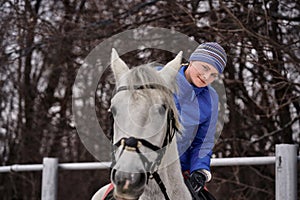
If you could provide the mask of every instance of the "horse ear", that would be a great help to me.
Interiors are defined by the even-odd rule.
[[[163,78],[166,82],[168,84],[170,84],[170,86],[174,87],[174,82],[177,74],[181,66],[182,56],[183,51],[180,51],[174,59],[169,62],[158,72]]]
[[[117,83],[118,84],[121,77],[121,76],[125,74],[129,69],[125,62],[120,58],[117,52],[114,48],[112,48],[111,61],[111,68],[112,70]]]

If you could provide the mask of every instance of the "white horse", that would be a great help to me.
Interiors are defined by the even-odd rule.
[[[111,109],[114,119],[114,132],[113,141],[115,148],[113,161],[114,165],[111,174],[111,180],[114,186],[114,190],[113,194],[115,199],[120,200],[191,200],[192,198],[189,191],[184,182],[179,161],[176,140],[176,135],[180,129],[180,125],[176,108],[173,99],[173,94],[176,90],[176,76],[181,65],[182,51],[171,61],[159,71],[152,67],[145,65],[134,68],[130,70],[123,60],[118,56],[117,52],[113,49],[111,59],[111,66],[116,82],[116,93],[111,101]],[[108,187],[108,184],[96,192],[91,200],[101,200]]]

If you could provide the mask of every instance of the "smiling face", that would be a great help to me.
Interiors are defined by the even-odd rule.
[[[198,87],[204,87],[210,84],[217,78],[219,74],[216,68],[214,67],[210,64],[204,62],[198,61],[191,61],[188,67],[185,72],[185,75],[188,81]]]

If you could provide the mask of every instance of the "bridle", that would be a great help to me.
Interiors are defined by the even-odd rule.
[[[174,111],[169,108],[167,115],[167,127],[165,137],[163,143],[161,147],[155,145],[144,139],[133,137],[128,137],[130,138],[125,137],[121,138],[118,142],[114,143],[114,147],[118,147],[122,146],[122,148],[119,157],[121,156],[124,151],[136,152],[139,156],[147,172],[147,184],[149,180],[153,178],[159,186],[166,200],[170,200],[170,199],[166,191],[166,188],[159,175],[157,171],[160,165],[162,158],[165,153],[167,145],[171,143],[175,135],[178,130],[174,116]],[[131,88],[127,86],[122,86],[117,89],[116,93],[127,90],[159,89],[162,89],[172,94],[170,90],[164,86],[159,84],[147,84],[143,85],[136,85]],[[143,146],[154,151],[160,151],[156,153],[159,154],[158,155],[154,162],[149,161],[141,152],[139,148]],[[117,161],[113,152],[112,159],[113,157],[112,165],[115,165]]]

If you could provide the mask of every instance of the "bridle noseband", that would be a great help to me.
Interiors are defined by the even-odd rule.
[[[163,156],[166,150],[166,146],[171,143],[175,135],[176,131],[178,131],[175,120],[174,115],[174,111],[171,109],[169,109],[167,115],[167,128],[165,137],[163,143],[162,148],[157,146],[144,139],[133,137],[128,138],[124,137],[114,144],[114,146],[118,147],[122,146],[122,150],[120,151],[120,157],[124,151],[132,151],[137,153],[142,161],[144,166],[147,171],[147,184],[150,179],[154,178],[161,190],[166,200],[170,200],[167,194],[165,185],[163,183],[157,171],[160,164]],[[147,84],[143,85],[137,85],[130,88],[126,86],[122,86],[117,89],[116,93],[121,91],[133,89],[133,90],[152,89],[162,89],[172,94],[170,90],[164,86],[157,84]],[[140,148],[143,146],[154,151],[159,151],[156,160],[153,162],[151,162],[141,153]],[[112,154],[113,160],[112,165],[116,164],[116,161],[114,153]]]

